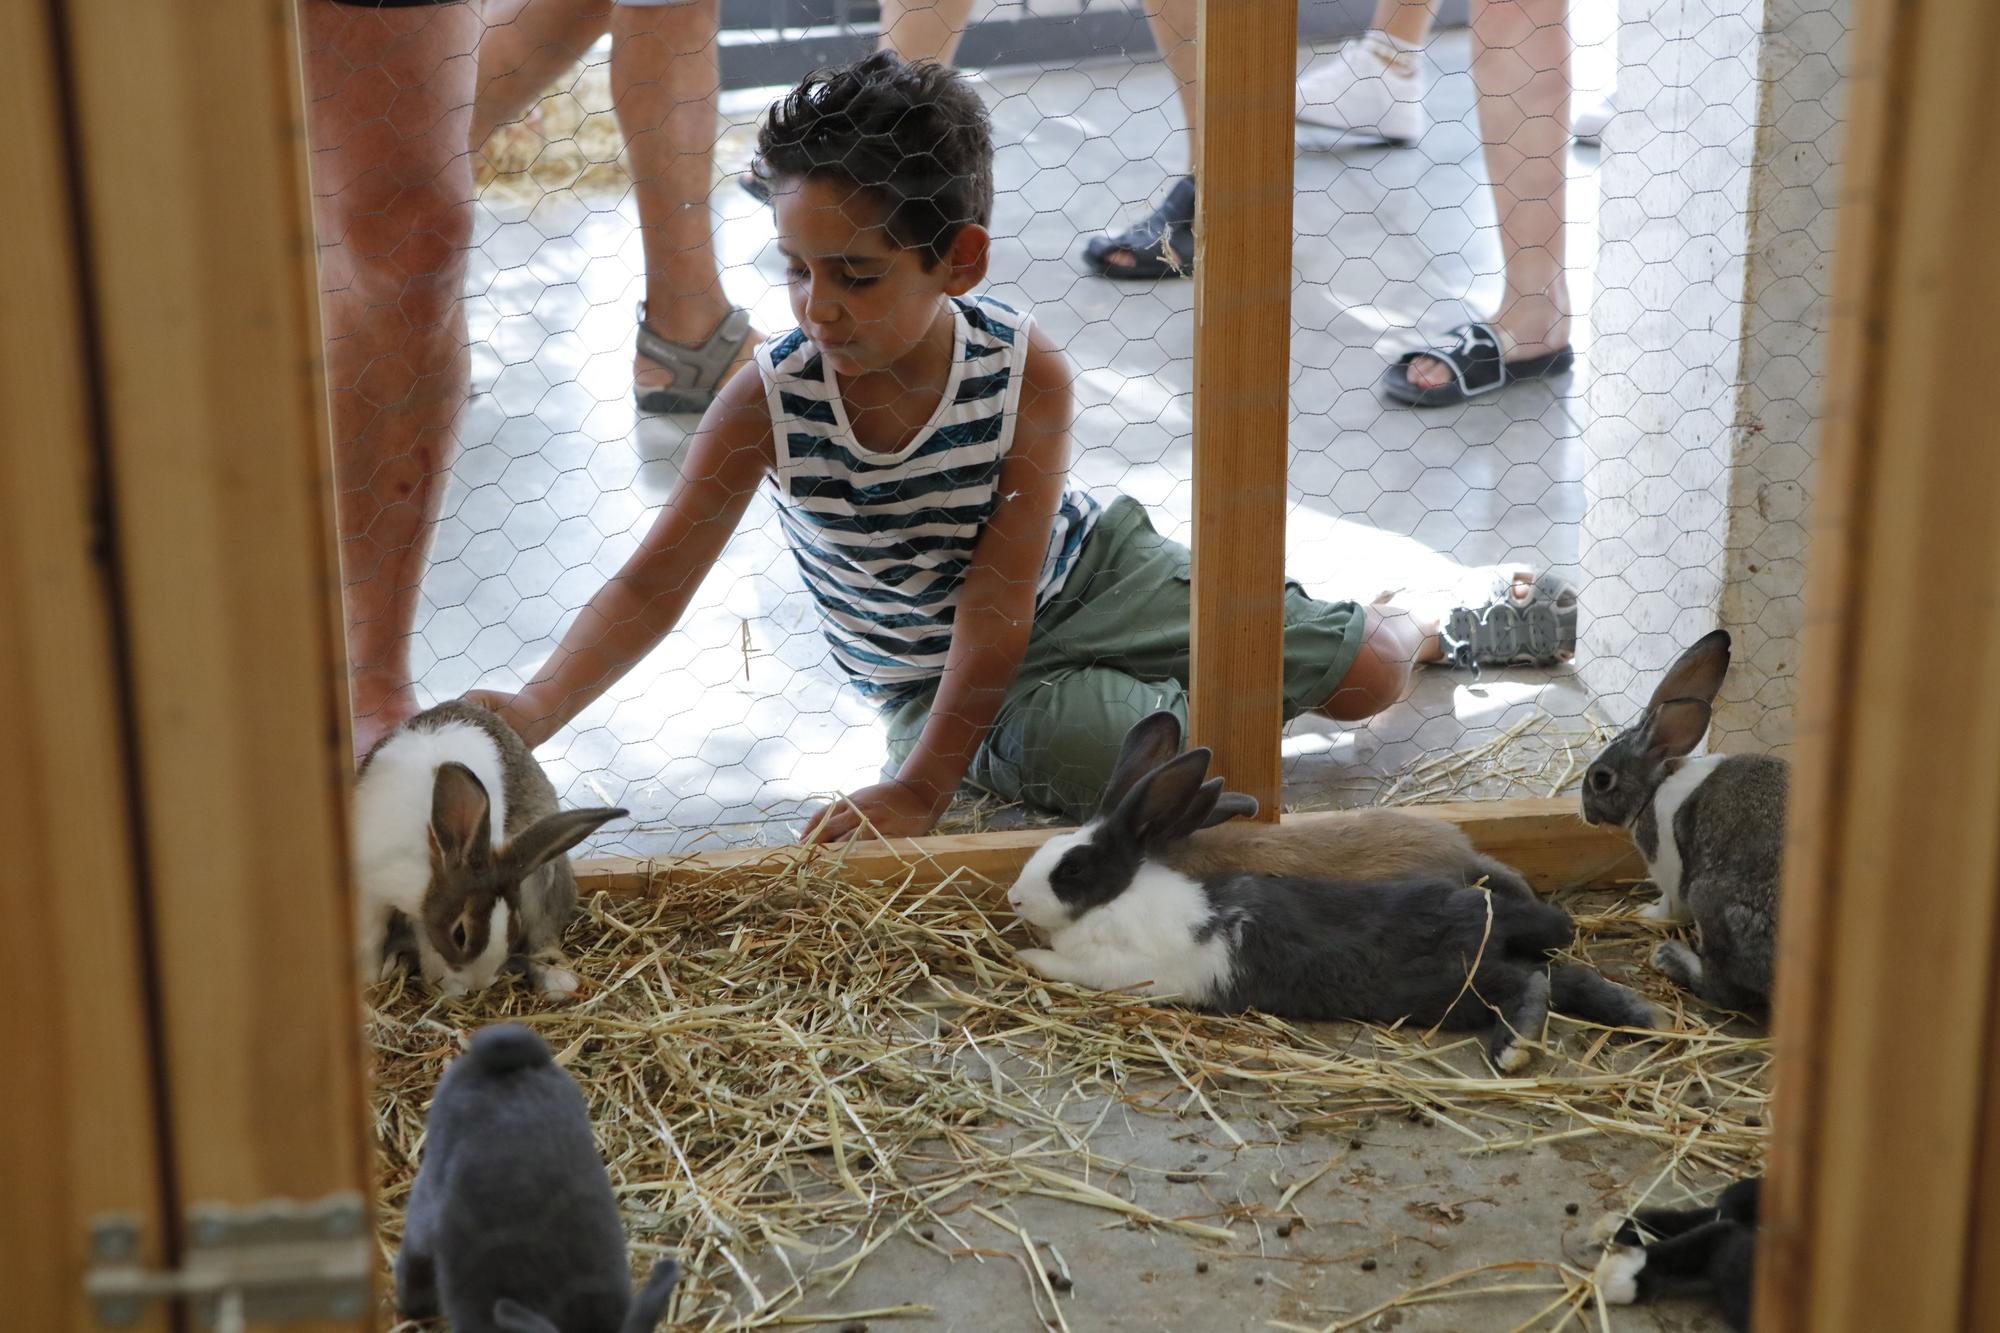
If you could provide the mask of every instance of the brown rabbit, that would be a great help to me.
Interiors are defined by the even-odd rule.
[[[1232,873],[1250,873],[1314,879],[1379,880],[1449,876],[1469,885],[1482,882],[1500,894],[1531,900],[1537,896],[1519,871],[1478,852],[1457,825],[1413,811],[1381,808],[1320,812],[1291,818],[1281,825],[1246,822],[1259,809],[1253,797],[1226,791],[1202,825],[1164,851],[1163,859],[1176,870],[1197,879]],[[1099,808],[1114,810],[1138,781],[1181,753],[1183,737],[1177,716],[1162,710],[1144,718],[1130,730]]]

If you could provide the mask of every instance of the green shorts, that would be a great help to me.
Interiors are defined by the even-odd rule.
[[[968,782],[1008,801],[1018,800],[1080,820],[1093,814],[1128,729],[1149,712],[1168,708],[1187,723],[1190,664],[1190,553],[1186,547],[1156,533],[1140,503],[1122,496],[1109,505],[1086,542],[1062,590],[1037,616],[1022,667],[969,771]],[[1288,719],[1323,706],[1332,696],[1360,653],[1368,619],[1360,604],[1318,602],[1288,581],[1285,600],[1284,715]],[[897,766],[907,759],[928,719],[936,684],[884,705],[889,754]]]

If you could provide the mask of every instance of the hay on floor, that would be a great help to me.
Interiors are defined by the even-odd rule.
[[[1144,1113],[1204,1115],[1233,1139],[1254,1111],[1277,1126],[1328,1126],[1393,1112],[1428,1118],[1459,1136],[1465,1153],[1502,1153],[1534,1143],[1598,1135],[1638,1138],[1656,1149],[1663,1199],[1679,1173],[1703,1179],[1755,1169],[1762,1155],[1768,1046],[1725,1028],[1651,979],[1654,997],[1675,1011],[1676,1032],[1638,1038],[1556,1019],[1546,1055],[1523,1076],[1491,1077],[1469,1036],[1292,1024],[1264,1016],[1222,1018],[1045,983],[1013,962],[1025,932],[976,880],[920,890],[897,882],[850,887],[808,866],[777,873],[731,874],[648,898],[590,900],[569,940],[585,989],[568,1004],[501,989],[459,1004],[392,987],[371,994],[385,1260],[395,1251],[428,1103],[443,1067],[477,1026],[510,1017],[538,1028],[585,1090],[642,1269],[659,1253],[677,1252],[688,1271],[675,1311],[686,1327],[775,1327],[794,1322],[803,1297],[827,1298],[854,1266],[899,1231],[948,1251],[970,1249],[953,1222],[999,1197],[1045,1195],[1218,1246],[1254,1244],[1251,1218],[1155,1216],[1127,1200],[1114,1166],[1093,1154],[1089,1127],[1060,1112],[1095,1098]],[[1586,1315],[1593,1295],[1581,1271],[1546,1264],[1464,1274],[1394,1298],[1418,1303],[1544,1285],[1557,1317]],[[1658,929],[1633,915],[1641,901],[1628,894],[1574,898],[1586,955],[1633,975]],[[838,1241],[857,1248],[843,1260],[775,1285],[751,1272],[756,1255],[797,1255]],[[1059,1280],[1037,1263],[1023,1275],[1037,1301],[1055,1310]],[[857,1321],[923,1312],[920,1292],[907,1307],[844,1312]]]

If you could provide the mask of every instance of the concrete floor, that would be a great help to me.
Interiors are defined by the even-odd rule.
[[[1422,413],[1386,406],[1371,389],[1386,360],[1498,301],[1500,261],[1475,130],[1464,33],[1445,33],[1433,44],[1432,129],[1415,148],[1346,145],[1301,131],[1298,180],[1289,572],[1317,596],[1364,599],[1394,587],[1419,604],[1445,607],[1469,570],[1505,561],[1575,571],[1583,497],[1582,405],[1589,383],[1587,320],[1578,320],[1579,370],[1554,386],[1522,386],[1469,408]],[[678,480],[687,422],[633,418],[629,375],[632,317],[642,266],[630,203],[560,190],[531,203],[490,200],[481,208],[470,300],[475,394],[427,585],[415,662],[426,696],[512,684],[545,655],[567,618],[620,562]],[[645,663],[541,752],[569,800],[615,802],[634,809],[637,828],[599,846],[632,854],[790,838],[804,812],[827,794],[873,780],[884,754],[874,714],[828,664],[811,603],[784,553],[768,500],[760,497],[679,629]],[[995,74],[983,81],[1001,144],[993,294],[1033,309],[1079,370],[1075,475],[1102,495],[1120,489],[1152,506],[1163,529],[1185,536],[1188,507],[1192,287],[1188,283],[1119,284],[1087,276],[1074,256],[1083,238],[1140,211],[1184,151],[1168,78],[1150,62]],[[1288,741],[1288,802],[1355,803],[1417,760],[1472,746],[1540,710],[1578,726],[1588,702],[1568,672],[1469,677],[1431,670],[1410,702],[1360,729],[1301,726]],[[730,294],[767,329],[790,326],[767,212],[731,185],[764,98],[732,104],[715,197]],[[1587,311],[1596,231],[1595,150],[1572,155],[1569,246],[1575,307]]]
[[[971,1198],[1033,1236],[1051,1273],[1066,1266],[1073,1285],[1060,1301],[1068,1328],[1201,1333],[1281,1327],[1324,1328],[1444,1278],[1488,1265],[1520,1265],[1453,1284],[1458,1298],[1383,1311],[1358,1327],[1468,1333],[1560,1326],[1562,1278],[1550,1264],[1587,1272],[1595,1261],[1588,1228],[1647,1183],[1657,1155],[1628,1141],[1601,1138],[1471,1157],[1454,1131],[1392,1113],[1365,1127],[1280,1132],[1248,1115],[1231,1121],[1250,1146],[1238,1149],[1205,1119],[1115,1112],[1091,1140],[1092,1151],[1114,1165],[1094,1182],[1161,1216],[1224,1223],[1233,1212],[1239,1243],[1229,1245],[1128,1224],[1100,1210],[1037,1196]],[[930,1305],[936,1313],[871,1326],[964,1332],[1057,1328],[1025,1267],[1021,1239],[964,1207],[951,1218],[964,1243],[933,1227],[931,1241],[900,1234],[868,1258],[836,1294],[808,1297],[796,1313],[828,1315],[827,1328],[843,1327],[842,1314],[911,1304]],[[1707,1333],[1727,1326],[1695,1301],[1674,1300],[1608,1311],[1611,1329]],[[790,1269],[802,1273],[846,1258],[844,1246],[818,1256],[794,1255]],[[784,1267],[769,1255],[753,1268],[761,1282],[782,1286]],[[1332,1160],[1334,1166],[1278,1210],[1279,1198]],[[1085,1104],[1073,1112],[1083,1122],[1101,1108]],[[1505,1284],[1521,1290],[1471,1294]]]

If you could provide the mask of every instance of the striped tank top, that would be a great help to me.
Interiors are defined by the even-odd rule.
[[[954,299],[957,354],[934,417],[896,453],[875,453],[856,443],[829,369],[801,329],[772,337],[756,352],[772,418],[780,522],[806,586],[814,596],[835,661],[870,694],[896,693],[942,674],[962,581],[986,522],[996,509],[1001,469],[1013,441],[1031,318],[989,298]],[[1064,494],[1041,569],[1036,606],[1038,612],[1059,593],[1099,512],[1095,500],[1073,488]]]

